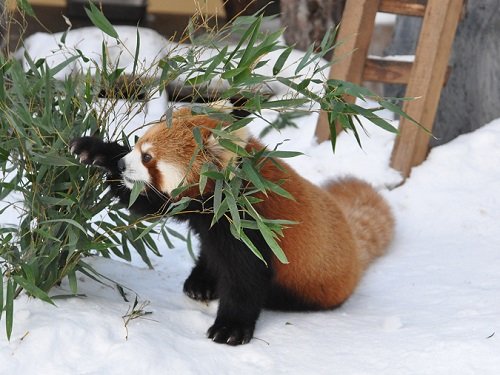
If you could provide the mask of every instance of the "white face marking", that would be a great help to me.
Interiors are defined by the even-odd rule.
[[[142,160],[142,154],[138,149],[134,149],[123,158],[125,165],[125,169],[122,175],[124,183],[127,188],[132,189],[135,181],[140,182],[151,183],[151,178],[148,169],[143,165]]]
[[[142,153],[148,153],[148,152],[152,147],[153,149],[153,145],[150,143],[146,142],[141,145],[141,149]]]
[[[161,191],[166,193],[171,194],[172,190],[178,187],[184,178],[185,177],[185,173],[183,169],[172,163],[163,161],[159,161],[157,164],[157,168],[161,175],[161,185],[160,187]]]

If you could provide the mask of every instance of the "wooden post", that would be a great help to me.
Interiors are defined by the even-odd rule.
[[[335,64],[330,68],[329,79],[338,79],[360,84],[362,80],[364,66],[366,61],[367,53],[374,27],[375,18],[379,5],[379,0],[358,0],[346,2],[337,40],[343,43],[335,49],[333,57],[334,61],[341,60],[342,64]],[[319,143],[328,139],[330,135],[327,113],[321,111],[315,133]]]
[[[405,103],[403,110],[431,133],[441,91],[445,80],[447,67],[456,30],[463,7],[463,0],[429,0],[426,9],[409,82],[405,96],[419,98]],[[409,174],[412,166],[420,164],[427,156],[429,140],[429,134],[402,117],[400,124],[400,133],[396,140],[391,159],[391,166],[401,172],[406,178]]]

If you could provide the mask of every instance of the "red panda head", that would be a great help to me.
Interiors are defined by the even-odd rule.
[[[132,151],[122,158],[122,176],[124,184],[131,190],[135,182],[142,182],[151,189],[170,195],[173,190],[178,187],[198,183],[202,166],[207,162],[211,162],[222,169],[227,166],[235,156],[232,152],[220,146],[210,130],[216,128],[222,122],[206,115],[198,115],[192,114],[190,108],[183,108],[174,113],[170,127],[165,121],[154,124],[137,142]],[[248,135],[244,127],[233,134],[240,141],[234,142],[244,147],[248,139]],[[200,130],[204,148],[195,155],[197,147],[193,132],[195,126]]]

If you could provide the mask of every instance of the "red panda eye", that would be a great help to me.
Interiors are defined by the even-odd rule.
[[[142,161],[143,163],[147,163],[151,161],[152,160],[152,156],[150,154],[146,153],[142,154]]]

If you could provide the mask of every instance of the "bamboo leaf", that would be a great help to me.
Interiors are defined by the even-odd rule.
[[[119,35],[118,34],[112,25],[109,21],[99,9],[91,2],[89,2],[90,9],[86,8],[85,7],[85,11],[92,23],[102,31],[112,37],[118,39]]]
[[[140,44],[140,37],[139,28],[137,28],[136,31],[136,47],[134,57],[132,73],[132,77],[136,77],[135,76],[137,69],[137,64],[139,60]]]
[[[428,133],[430,133],[428,129],[421,125],[420,123],[410,116],[405,112],[397,105],[393,103],[388,100],[383,99],[379,101],[380,105],[396,114],[405,118],[412,122],[424,130]]]
[[[48,294],[39,288],[35,285],[27,281],[27,280],[20,276],[15,276],[15,275],[11,277],[13,277],[14,281],[24,289],[31,295],[44,301],[55,306],[54,302],[52,300],[48,295]]]
[[[213,206],[214,212],[218,212],[220,208],[222,199],[223,182],[223,178],[221,179],[216,179],[215,184],[214,191],[214,195]]]
[[[35,13],[32,7],[28,1],[29,0],[17,0],[17,5],[20,10],[25,13],[32,17],[35,17]]]
[[[284,158],[291,158],[299,156],[304,155],[302,152],[296,151],[275,150],[271,151],[266,150],[262,155],[262,157]]]
[[[134,241],[138,241],[140,240],[151,232],[158,224],[159,223],[154,222],[153,223],[149,225],[141,231],[140,235],[134,239]]]
[[[253,243],[250,239],[244,232],[243,230],[241,231],[240,232],[240,238],[243,243],[262,261],[267,265],[267,263],[264,258],[262,254]]]
[[[14,287],[14,281],[11,277],[7,280],[6,297],[5,307],[6,319],[6,334],[9,341],[11,337],[13,325],[13,313]]]
[[[76,272],[77,271],[73,270],[72,271],[68,273],[68,280],[70,288],[71,291],[73,295],[76,295],[77,293],[77,283]]]
[[[205,71],[205,76],[208,77],[212,74],[217,67],[223,62],[226,57],[228,50],[228,46],[226,46],[220,51],[219,51]]]
[[[144,182],[140,181],[135,181],[132,189],[130,193],[130,195],[128,207],[129,208],[133,205],[143,190],[144,190],[145,186]]]
[[[349,107],[370,121],[374,124],[387,131],[397,134],[398,132],[397,128],[396,128],[387,121],[375,114],[374,114],[373,110],[367,109],[354,104],[350,104]]]
[[[225,202],[226,200],[231,215],[232,221],[232,223],[231,223],[234,227],[237,233],[239,234],[241,230],[241,223],[238,209],[235,198],[232,193],[231,189],[227,189],[225,193]]]
[[[39,225],[51,223],[57,223],[64,222],[69,224],[75,227],[80,230],[83,234],[86,234],[87,232],[83,226],[79,223],[72,219],[66,218],[58,218],[60,219],[55,219],[47,220],[39,222]]]
[[[52,68],[50,68],[50,76],[52,77],[54,76],[65,68],[72,63],[82,57],[83,56],[77,55],[76,55],[69,57],[69,58]]]
[[[265,241],[281,263],[288,264],[287,258],[285,254],[279,245],[274,238],[274,234],[267,226],[263,221],[257,219],[257,223],[259,230],[263,237]]]
[[[189,230],[187,234],[186,243],[188,251],[188,252],[193,260],[193,261],[197,262],[197,258],[193,250],[192,243],[191,230]]]
[[[266,188],[266,187],[259,174],[254,168],[249,160],[250,159],[244,159],[241,167],[245,174],[248,180],[249,181],[258,189],[263,192],[265,192]]]
[[[291,46],[289,46],[282,52],[276,61],[273,67],[273,75],[275,75],[279,74],[290,55],[292,51],[293,50]]]
[[[177,238],[185,242],[187,241],[187,238],[183,235],[180,233],[169,227],[166,227],[166,231],[171,235],[176,238]]]
[[[201,168],[200,172],[199,183],[199,189],[200,195],[203,195],[205,190],[208,179],[207,175],[204,173],[208,172],[210,166],[209,163],[204,163]]]
[[[291,200],[296,201],[294,197],[286,190],[280,186],[270,181],[265,181],[265,185],[267,189],[281,196]]]
[[[250,157],[249,153],[245,150],[245,148],[227,139],[219,139],[219,144],[223,147],[237,155],[245,157]]]

